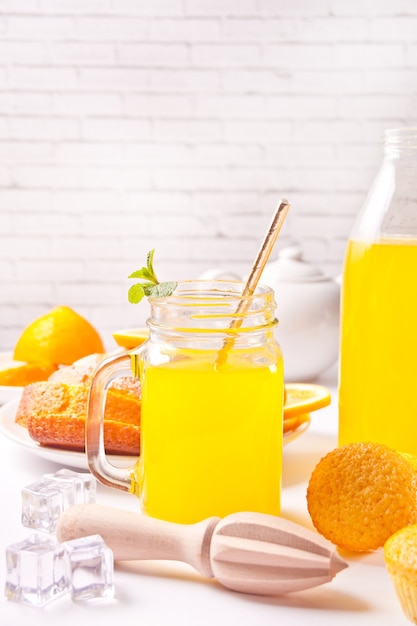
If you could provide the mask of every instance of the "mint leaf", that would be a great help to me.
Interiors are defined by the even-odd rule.
[[[135,304],[140,302],[145,295],[145,291],[144,290],[140,284],[135,284],[130,287],[128,293],[128,299],[130,303],[134,303]]]
[[[148,281],[152,284],[156,284],[153,276],[146,267],[144,267],[139,270],[137,270],[129,275],[128,278],[142,278]]]
[[[158,280],[154,271],[153,266],[153,259],[155,250],[151,250],[147,255],[146,265],[140,269],[135,271],[128,276],[128,278],[141,278],[153,284],[158,284]]]
[[[153,249],[147,253],[147,267],[152,275],[155,276],[155,273],[153,267],[153,259],[155,251],[155,249]]]
[[[128,276],[128,278],[135,278],[142,279],[142,282],[136,284],[129,288],[128,297],[129,302],[136,304],[140,302],[144,296],[159,297],[163,297],[170,296],[174,291],[177,285],[177,282],[167,282],[159,283],[153,267],[154,249],[147,253],[146,268],[145,266],[140,269],[135,271]]]
[[[178,282],[164,282],[153,286],[145,288],[145,295],[153,297],[163,297],[170,296],[174,292]]]

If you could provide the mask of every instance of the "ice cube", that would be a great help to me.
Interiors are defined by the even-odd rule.
[[[66,572],[70,593],[73,600],[87,600],[95,598],[112,598],[114,594],[113,569],[113,554],[100,535],[92,535],[68,541],[62,544],[65,550]]]
[[[94,503],[96,498],[96,486],[97,482],[92,474],[83,472],[76,472],[69,469],[63,468],[52,474],[45,474],[43,478],[55,481],[60,484],[64,484],[68,483],[73,484],[75,491],[75,504],[83,504]]]
[[[39,480],[32,483],[22,489],[22,508],[21,521],[23,526],[36,530],[41,530],[50,533],[55,532],[57,523],[61,513],[75,504],[76,498],[76,490],[73,481],[58,481],[43,477]]]
[[[61,513],[75,504],[94,503],[96,495],[96,480],[90,473],[80,473],[67,469],[62,469],[52,474],[46,474],[40,479],[23,488],[22,493],[22,513],[21,520],[23,526],[36,530],[40,530],[51,533],[55,532],[57,523]]]
[[[69,591],[64,558],[64,547],[48,537],[34,534],[19,542],[6,547],[6,565],[7,571],[6,575],[5,592],[7,599],[29,605],[40,607]]]

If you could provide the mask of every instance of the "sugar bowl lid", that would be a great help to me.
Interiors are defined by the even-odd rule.
[[[263,280],[277,280],[280,282],[309,282],[326,281],[331,280],[317,267],[303,260],[302,252],[299,246],[293,245],[282,249],[279,253],[277,259],[268,263],[265,268],[263,274]]]

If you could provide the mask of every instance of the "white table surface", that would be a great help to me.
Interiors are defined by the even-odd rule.
[[[363,626],[405,626],[410,623],[403,614],[385,568],[381,551],[366,555],[345,557],[350,567],[341,572],[329,583],[313,589],[280,597],[266,597],[242,594],[228,590],[214,580],[207,580],[186,564],[166,561],[146,561],[115,564],[115,598],[111,600],[98,600],[88,603],[77,603],[66,597],[55,600],[43,608],[28,607],[7,600],[4,596],[5,573],[5,547],[32,534],[30,530],[21,526],[21,488],[48,472],[55,472],[60,466],[32,454],[14,442],[2,436],[0,440],[0,490],[2,501],[0,516],[0,626],[20,626],[25,623],[35,626],[72,626],[90,619],[100,626],[113,626],[117,623],[129,626],[141,624],[145,626],[229,626],[236,623],[242,626],[293,626],[297,625],[322,626]],[[337,394],[333,379],[318,381],[329,386],[332,392],[332,402],[330,406],[312,414],[312,423],[308,431],[284,448],[283,470],[282,515],[312,528],[306,505],[306,486],[311,472],[321,457],[336,446],[337,420]],[[138,511],[139,505],[134,496],[98,485],[97,503]]]

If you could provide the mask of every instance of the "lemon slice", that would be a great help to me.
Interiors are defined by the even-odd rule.
[[[112,333],[112,335],[117,344],[118,345],[129,350],[137,347],[146,341],[149,335],[149,330],[145,327],[141,328],[134,328],[118,330]]]
[[[331,401],[331,393],[326,387],[319,385],[304,383],[285,383],[285,390],[284,421],[311,412],[329,405]]]

